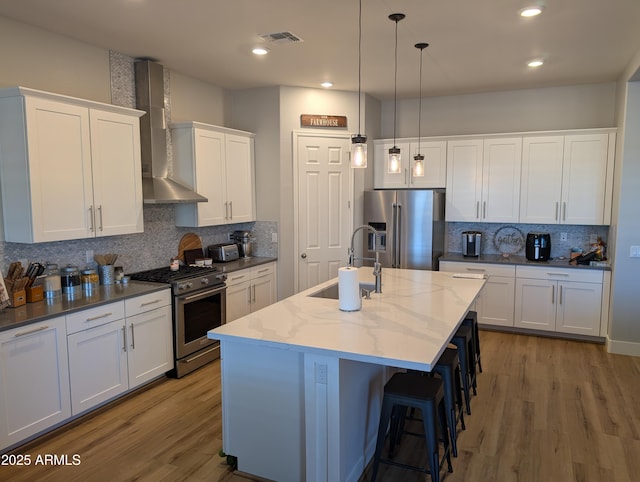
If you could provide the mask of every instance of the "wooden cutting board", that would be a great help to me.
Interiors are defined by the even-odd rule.
[[[179,246],[178,256],[180,260],[184,261],[184,254],[185,250],[202,249],[202,243],[200,238],[197,234],[193,233],[187,233],[182,237],[180,241]]]

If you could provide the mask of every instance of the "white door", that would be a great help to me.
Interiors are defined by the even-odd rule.
[[[298,236],[297,250],[298,262],[298,290],[301,291],[338,276],[338,267],[346,265],[352,225],[352,182],[353,176],[349,164],[350,139],[346,136],[302,134],[296,137],[297,186],[297,225],[295,231]]]

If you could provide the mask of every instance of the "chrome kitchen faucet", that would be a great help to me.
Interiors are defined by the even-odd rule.
[[[379,260],[379,252],[377,247],[375,251],[375,258],[355,257],[354,244],[354,239],[357,232],[361,230],[366,229],[374,233],[376,240],[375,246],[378,246],[381,234],[374,228],[368,225],[362,225],[357,227],[352,234],[349,252],[348,266],[353,267],[355,259],[374,261],[374,265],[373,274],[375,278],[375,293],[382,293],[381,284],[382,266]]]

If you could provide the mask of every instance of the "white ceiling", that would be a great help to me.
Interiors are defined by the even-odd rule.
[[[614,81],[640,49],[640,0],[433,0],[362,0],[362,91],[382,100],[394,97],[394,63],[395,23],[387,18],[392,13],[404,13],[407,17],[398,23],[398,98],[418,97],[420,51],[413,46],[420,41],[430,43],[423,56],[423,95],[442,95]],[[0,0],[0,15],[21,21],[134,57],[153,57],[168,68],[227,89],[240,89],[276,85],[316,87],[324,80],[334,81],[334,89],[358,91],[358,0]],[[258,35],[284,31],[297,35],[303,41],[292,44],[269,44],[271,51],[267,56],[258,58],[249,52],[253,46],[266,43]],[[543,15],[525,20],[518,15],[520,8],[533,3],[546,3]],[[534,57],[545,57],[546,64],[535,71],[527,67],[525,62]]]

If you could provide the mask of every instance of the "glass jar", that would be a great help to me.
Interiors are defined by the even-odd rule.
[[[96,269],[90,268],[86,268],[82,270],[80,278],[81,278],[82,290],[85,296],[91,296],[97,293],[99,286],[99,277]]]
[[[50,263],[46,265],[44,282],[44,295],[46,299],[53,299],[61,295],[62,293],[60,272],[57,264]]]
[[[66,297],[68,299],[79,299],[82,295],[82,291],[79,268],[76,266],[69,265],[61,269],[61,278],[62,292]]]

